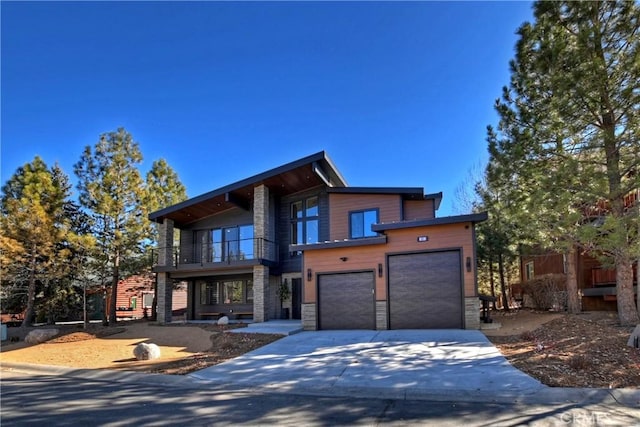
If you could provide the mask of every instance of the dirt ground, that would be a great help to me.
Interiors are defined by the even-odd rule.
[[[494,321],[502,323],[502,329],[483,331],[509,361],[514,366],[549,386],[564,387],[607,388],[640,388],[640,350],[626,345],[633,328],[619,326],[617,312],[586,312],[575,315],[543,313],[522,310],[514,313],[494,315]]]
[[[30,345],[24,343],[24,337],[28,331],[21,328],[8,328],[8,337],[17,336],[20,342],[3,342],[0,352],[0,363],[5,362],[27,363],[82,368],[128,370],[172,374],[185,374],[238,356],[282,337],[281,335],[262,334],[224,333],[231,327],[241,327],[247,325],[232,325],[228,326],[177,324],[165,327],[144,321],[120,322],[117,326],[112,328],[91,324],[85,332],[81,326],[55,326],[61,332],[52,339],[42,344]],[[153,343],[161,348],[161,358],[149,361],[137,361],[133,355],[133,349],[140,342]]]
[[[0,364],[5,361],[85,368],[100,368],[171,374],[185,374],[233,358],[278,339],[281,335],[226,333],[223,326],[180,324],[163,327],[146,321],[124,322],[113,328],[92,325],[87,331],[77,326],[60,327],[60,334],[46,343],[30,346],[22,342],[27,331],[20,328],[9,328],[9,336],[19,336],[20,342],[3,342],[0,351]],[[492,314],[494,321],[502,324],[500,329],[483,331],[513,365],[547,385],[563,387],[640,388],[640,350],[628,347],[626,343],[633,328],[619,327],[616,313],[602,312],[591,312],[574,315],[520,310],[507,313]],[[133,356],[133,348],[140,342],[156,343],[161,349],[161,358],[153,361],[137,361]],[[246,325],[230,325],[235,328]]]

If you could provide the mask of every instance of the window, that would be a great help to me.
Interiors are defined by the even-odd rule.
[[[371,209],[373,210],[355,211],[349,213],[350,238],[354,239],[368,237],[372,237],[377,235],[377,233],[371,230],[371,225],[378,223],[378,209]]]
[[[222,283],[223,287],[223,303],[226,304],[240,303],[244,302],[243,293],[243,281],[226,281]]]
[[[530,280],[533,279],[534,275],[534,262],[532,261],[525,263],[525,278],[526,280]]]
[[[318,197],[314,196],[300,201],[293,202],[291,205],[291,244],[302,244],[317,243],[319,240],[319,212]]]
[[[152,308],[153,303],[154,295],[153,293],[143,293],[143,307],[146,308]]]
[[[219,291],[219,282],[201,282],[200,287],[201,292],[200,299],[200,303],[203,304],[210,305],[214,304],[218,304],[219,298],[218,299]]]
[[[250,278],[243,280],[228,280],[212,282],[199,281],[200,291],[200,305],[206,305],[231,304],[251,304],[253,301],[253,282]]]
[[[209,230],[199,230],[194,233],[195,249],[195,258],[194,262],[198,263],[217,262],[222,262],[230,260],[254,259],[253,247],[254,231],[253,224],[248,225],[227,227]]]
[[[131,297],[130,300],[130,308],[134,310],[137,308],[137,297]]]

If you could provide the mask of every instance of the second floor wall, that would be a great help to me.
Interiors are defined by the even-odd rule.
[[[324,186],[318,186],[308,190],[284,196],[270,195],[267,219],[267,238],[259,238],[254,231],[256,218],[253,203],[245,208],[235,207],[181,227],[176,260],[179,264],[202,264],[266,258],[279,264],[274,269],[275,274],[300,271],[302,265],[301,254],[290,250],[291,244],[306,244],[337,240],[364,238],[378,235],[370,229],[372,224],[395,222],[405,220],[430,219],[435,217],[434,200],[407,200],[400,194],[368,193],[360,191],[356,193],[333,193]]]

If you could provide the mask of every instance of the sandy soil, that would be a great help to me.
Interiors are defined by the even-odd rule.
[[[494,323],[498,323],[502,326],[498,329],[486,329],[481,331],[488,337],[497,336],[506,336],[519,335],[525,332],[533,331],[548,322],[560,318],[565,315],[554,312],[542,312],[527,310],[518,310],[505,313],[492,313],[491,317]]]
[[[66,328],[61,329],[63,335],[48,342],[30,346],[22,341],[15,343],[3,343],[0,355],[0,362],[28,363],[85,368],[135,369],[140,370],[151,366],[184,358],[207,351],[212,347],[211,336],[219,333],[196,326],[179,325],[164,327],[145,322],[118,325],[114,332],[121,331],[112,335],[100,337],[105,331],[91,329],[86,332],[77,328],[70,331]],[[137,344],[143,342],[157,344],[161,350],[161,358],[153,361],[137,361],[133,356],[133,350]]]

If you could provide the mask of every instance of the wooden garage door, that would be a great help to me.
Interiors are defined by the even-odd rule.
[[[423,253],[394,255],[389,257],[389,320],[391,329],[440,329],[463,328],[462,312],[463,308],[460,255],[459,251]]]
[[[355,273],[346,273],[319,275],[318,282],[318,305],[319,329],[375,329],[374,272],[357,272]]]

